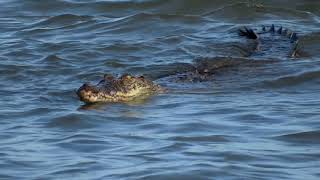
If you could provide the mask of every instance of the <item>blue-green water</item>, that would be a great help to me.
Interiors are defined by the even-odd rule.
[[[303,0],[258,2],[254,1],[246,2],[214,0],[132,0],[124,1],[80,0],[2,0],[0,4],[0,152],[0,179],[320,179],[320,102],[319,98],[320,86],[320,5],[319,1]],[[153,96],[145,100],[132,102],[86,106],[76,97],[75,90],[85,82],[97,82],[106,73],[119,74],[130,72],[134,74],[155,74],[158,66],[178,62],[188,63],[197,58],[235,55],[233,51],[220,45],[235,43],[241,39],[235,30],[242,26],[258,27],[264,24],[281,25],[297,32],[306,55],[298,59],[285,59],[274,53],[267,56],[278,61],[231,70],[221,74],[211,81],[199,83],[184,83],[166,82],[164,78],[158,82],[172,90],[166,93]]]

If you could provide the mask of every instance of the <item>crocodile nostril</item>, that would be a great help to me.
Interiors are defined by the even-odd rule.
[[[89,83],[84,83],[83,86],[83,88],[87,88],[91,86],[90,85]]]

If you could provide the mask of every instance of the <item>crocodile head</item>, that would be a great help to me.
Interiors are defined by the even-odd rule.
[[[96,85],[91,85],[87,83],[83,84],[77,91],[77,95],[79,96],[80,100],[87,103],[106,102],[124,102],[134,100],[135,98],[144,97],[159,92],[163,92],[164,90],[163,88],[142,76],[134,76],[126,74],[118,78],[111,75],[105,75],[103,80],[102,80]]]

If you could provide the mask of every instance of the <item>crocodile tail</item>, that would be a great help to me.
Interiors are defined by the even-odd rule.
[[[277,31],[274,25],[272,24],[269,30],[267,31],[265,26],[262,26],[262,31],[267,32],[273,33],[277,32],[278,34],[283,36],[289,38],[289,40],[292,45],[292,49],[290,50],[289,57],[295,58],[293,57],[299,57],[301,53],[301,51],[299,45],[300,45],[299,40],[297,33],[291,31],[287,29],[283,29],[282,25]]]
[[[291,44],[292,42],[292,50],[290,52],[289,56],[292,57],[297,57],[301,56],[298,54],[300,54],[299,41],[297,33],[293,32],[290,32],[285,35],[289,38],[290,42]]]
[[[297,33],[294,33],[294,32],[289,35],[289,36],[291,43],[293,43],[297,41],[298,39]]]
[[[299,57],[300,56],[299,43],[298,42],[300,41],[296,40],[294,43],[292,50],[290,52],[289,57],[296,58],[294,57]]]
[[[250,39],[258,39],[258,35],[251,29],[246,27],[243,27],[243,29],[239,29],[239,34],[240,36],[244,36]]]
[[[277,31],[277,33],[281,35],[283,31],[282,25]]]

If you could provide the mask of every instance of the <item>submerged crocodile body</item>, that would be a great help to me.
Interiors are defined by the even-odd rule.
[[[123,102],[130,101],[134,99],[148,96],[157,93],[165,92],[166,90],[152,81],[142,76],[136,76],[125,74],[118,78],[114,77],[111,75],[105,75],[103,79],[97,85],[83,84],[77,91],[77,95],[79,96],[80,100],[86,103],[107,102]],[[281,26],[277,30],[273,24],[271,27],[267,28],[263,26],[261,31],[255,31],[246,27],[239,29],[239,35],[247,38],[250,42],[244,47],[240,47],[245,51],[247,51],[249,57],[256,57],[260,58],[269,53],[276,53],[275,56],[285,58],[293,58],[299,56],[298,47],[298,39],[297,34],[288,30],[284,30]],[[177,81],[186,81],[195,82],[207,81],[213,78],[216,73],[223,69],[233,66],[236,66],[253,61],[242,57],[237,58],[233,57],[216,57],[216,58],[197,60],[192,64],[184,63],[171,72],[154,78],[156,79],[174,75]],[[183,70],[179,71],[181,66]],[[277,47],[273,45],[277,43]],[[177,65],[176,63],[171,66]]]

